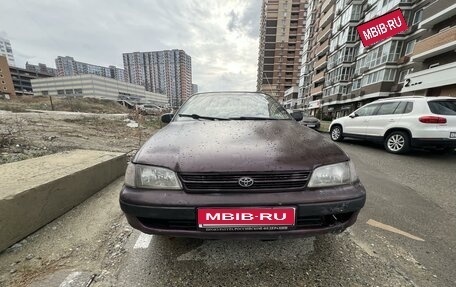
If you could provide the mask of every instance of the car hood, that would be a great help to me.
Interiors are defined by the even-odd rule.
[[[133,160],[136,163],[166,167],[178,172],[207,172],[274,171],[311,170],[318,166],[349,160],[347,155],[336,145],[318,133],[308,129],[291,120],[261,121],[190,121],[173,122],[153,135],[142,147]]]

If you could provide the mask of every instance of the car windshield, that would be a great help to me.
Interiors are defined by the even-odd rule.
[[[263,94],[249,93],[210,93],[208,94],[198,94],[189,99],[181,108],[178,112],[177,120],[208,119],[220,120],[224,119],[241,120],[290,120],[291,118],[285,109],[275,100],[271,97]]]
[[[436,114],[445,115],[456,115],[456,100],[439,100],[437,101],[432,101],[428,102],[429,107],[432,113]]]

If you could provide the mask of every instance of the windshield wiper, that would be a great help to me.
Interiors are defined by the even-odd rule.
[[[207,116],[201,116],[197,114],[177,114],[181,117],[189,117],[194,119],[198,119],[215,120],[228,120],[230,119],[224,118],[213,117]]]
[[[274,118],[262,117],[246,116],[242,116],[240,117],[231,117],[228,119],[233,120],[278,120],[280,119]]]

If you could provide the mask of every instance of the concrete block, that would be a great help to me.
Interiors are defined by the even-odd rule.
[[[0,165],[0,251],[7,248],[73,208],[110,183],[124,174],[127,162],[126,155],[122,153],[86,150],[74,150],[68,152],[64,152],[22,161]]]

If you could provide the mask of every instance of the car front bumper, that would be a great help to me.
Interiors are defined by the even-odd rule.
[[[355,223],[360,209],[364,206],[366,199],[365,189],[361,184],[357,184],[314,191],[273,193],[213,194],[188,194],[182,191],[155,191],[135,190],[124,186],[120,196],[120,205],[125,214],[130,225],[135,228],[145,233],[181,237],[208,239],[273,239],[295,237],[305,237],[328,233],[339,233]],[[266,206],[289,206],[296,207],[296,224],[293,229],[277,231],[239,231],[235,232],[227,231],[206,231],[198,229],[196,218],[196,208],[201,207],[263,207]]]

